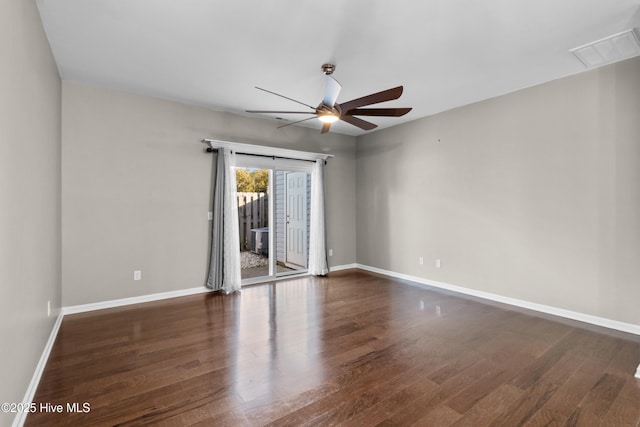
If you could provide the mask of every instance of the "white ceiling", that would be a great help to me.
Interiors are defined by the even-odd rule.
[[[640,0],[326,0],[320,1],[280,0],[37,0],[42,18],[62,78],[242,114],[247,109],[305,110],[300,105],[254,89],[259,86],[315,106],[322,100],[325,79],[320,67],[325,61],[337,64],[334,76],[343,86],[338,103],[399,85],[405,85],[402,98],[378,106],[413,107],[413,111],[401,118],[369,118],[383,128],[583,71],[586,67],[568,50],[627,29],[640,27]],[[352,135],[363,134],[361,130],[344,122],[332,126],[332,131]],[[304,124],[320,129],[320,124],[314,119]],[[284,123],[272,117],[274,126]],[[296,121],[300,116],[281,116]]]

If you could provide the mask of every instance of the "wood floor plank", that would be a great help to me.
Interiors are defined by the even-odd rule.
[[[381,423],[381,425],[411,425],[417,422],[426,414],[430,412],[442,404],[470,384],[482,378],[490,367],[489,363],[482,361],[467,368],[437,387],[429,390],[416,400],[412,402],[407,406],[397,411]]]
[[[389,357],[389,352],[379,352],[376,356],[360,361],[349,368],[346,374],[335,379],[338,386],[336,391],[297,410],[277,421],[275,425],[300,425],[306,423],[310,420],[316,420],[312,423],[323,423],[347,419],[378,400],[379,396],[374,393],[370,393],[381,381],[386,382],[410,370],[412,361],[399,361]]]
[[[586,361],[578,362],[579,366],[575,373],[564,382],[545,404],[543,407],[555,413],[560,414],[559,416],[566,420],[568,419],[579,404],[596,383],[604,370],[604,365],[590,360]]]
[[[387,392],[386,398],[382,398],[379,402],[363,410],[358,414],[350,418],[345,424],[354,426],[375,425],[381,422],[396,412],[400,411],[406,406],[416,400],[430,390],[436,389],[437,385],[428,379],[428,373],[432,367],[423,366],[420,370],[414,370],[410,371],[404,376],[400,377],[390,385],[384,385]]]
[[[239,295],[203,294],[68,316],[63,321],[35,396],[36,404],[90,404],[90,412],[82,413],[36,411],[28,416],[25,426],[132,425],[187,426],[411,425],[460,426],[572,425],[639,426],[640,422],[640,382],[632,377],[640,360],[640,337],[472,298],[407,285],[401,281],[358,270],[345,270],[324,278],[302,278],[244,288]]]
[[[511,406],[514,402],[522,396],[523,392],[518,388],[508,384],[504,384],[494,390],[482,399],[468,410],[464,412],[464,416],[457,420],[452,426],[459,427],[480,427],[488,425],[497,418],[505,413],[506,409]]]
[[[532,418],[527,421],[525,425],[528,427],[560,427],[565,425],[566,421],[565,417],[563,415],[556,412],[544,406],[538,410]]]
[[[593,387],[579,405],[581,409],[582,413],[587,413],[599,419],[603,418],[609,410],[618,396],[624,385],[625,379],[606,373],[601,376]]]
[[[640,380],[627,379],[623,388],[620,392],[608,411],[602,422],[602,426],[623,427],[637,427],[640,423],[640,394]]]
[[[464,414],[468,411],[486,396],[505,384],[507,380],[515,374],[515,369],[502,370],[497,367],[491,367],[488,371],[486,376],[477,381],[466,388],[447,401],[447,406],[453,409],[460,414]]]
[[[551,397],[556,391],[559,385],[543,381],[537,381],[528,389],[523,391],[522,397],[512,404],[505,412],[505,416],[495,420],[490,425],[496,427],[506,427],[523,425],[529,422]]]
[[[445,405],[437,407],[425,415],[413,425],[420,426],[449,426],[456,422],[461,416],[459,413]]]

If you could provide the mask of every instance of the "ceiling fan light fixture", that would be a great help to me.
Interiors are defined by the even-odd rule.
[[[337,115],[331,114],[321,114],[323,115],[318,115],[318,118],[321,122],[326,123],[333,123],[339,120],[339,118]]]

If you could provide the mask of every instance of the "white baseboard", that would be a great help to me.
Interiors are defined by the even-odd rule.
[[[333,266],[329,268],[330,272],[340,271],[342,270],[353,269],[358,268],[358,264],[353,263],[353,264],[340,265],[338,266]]]
[[[22,401],[22,403],[30,403],[32,402],[38,387],[42,375],[46,366],[49,356],[54,344],[64,316],[61,309],[58,315],[52,329],[35,370],[26,392]],[[19,412],[14,419],[12,426],[15,427],[22,427],[28,414],[27,412]]]
[[[627,323],[555,307],[504,296],[440,282],[381,269],[361,264],[357,264],[357,268],[384,275],[408,281],[417,286],[423,285],[447,290],[484,299],[519,307],[578,321],[637,335],[640,335],[640,325]]]
[[[203,286],[201,287],[193,288],[159,293],[126,298],[101,302],[64,307],[61,310],[64,315],[80,313],[135,304],[156,301],[165,299],[198,294],[200,293],[211,292],[211,290]]]

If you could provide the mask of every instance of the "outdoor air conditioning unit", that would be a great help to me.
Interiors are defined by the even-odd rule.
[[[269,228],[264,226],[263,228],[251,229],[251,252],[261,255],[268,256],[269,246]]]

